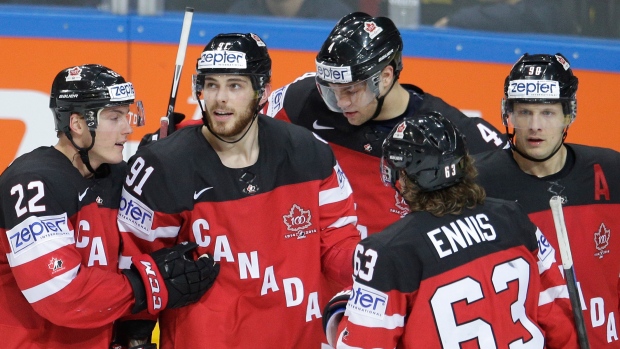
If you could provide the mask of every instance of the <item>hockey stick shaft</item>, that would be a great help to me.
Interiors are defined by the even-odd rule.
[[[590,349],[586,328],[577,285],[577,281],[574,270],[572,255],[562,208],[562,198],[559,196],[553,196],[550,200],[550,205],[553,216],[555,226],[558,239],[558,245],[563,267],[565,274],[566,282],[572,307],[579,342],[581,349]]]
[[[183,65],[185,58],[186,49],[188,44],[189,35],[193,16],[194,8],[186,7],[178,49],[176,58],[174,75],[171,90],[166,116],[161,118],[160,123],[160,139],[165,137],[174,131],[175,125],[173,112],[175,106],[177,93]]]

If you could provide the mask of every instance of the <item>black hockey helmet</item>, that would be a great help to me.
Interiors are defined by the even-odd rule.
[[[71,114],[78,113],[84,117],[91,132],[96,130],[98,123],[98,111],[104,108],[120,105],[130,105],[134,103],[135,93],[132,83],[125,80],[122,76],[111,69],[101,65],[92,64],[75,66],[64,69],[57,74],[53,82],[50,95],[50,108],[53,112],[56,130],[69,134],[69,122]],[[141,102],[137,102],[139,105],[136,112],[129,115],[133,124],[144,125],[144,117]]]
[[[396,187],[400,171],[405,170],[408,177],[424,192],[434,191],[451,186],[461,181],[465,174],[463,160],[467,153],[464,136],[460,132],[452,123],[438,112],[431,111],[422,113],[416,116],[406,118],[393,129],[386,138],[382,147],[381,171],[384,184]]]
[[[343,112],[339,105],[337,96],[343,94],[338,90],[350,88],[349,84],[337,87],[338,84],[363,83],[367,85],[361,91],[369,91],[364,95],[358,96],[360,105],[365,105],[376,99],[379,103],[372,118],[377,117],[380,113],[385,95],[380,97],[379,82],[380,72],[390,64],[394,66],[394,79],[390,91],[397,80],[402,69],[402,56],[403,42],[399,31],[391,19],[384,17],[374,17],[362,12],[354,12],[342,18],[333,29],[323,44],[316,57],[316,78],[317,86],[326,104],[332,111]],[[350,92],[344,91],[345,95]]]
[[[317,81],[322,84],[329,83],[346,83],[366,80],[385,68],[389,64],[394,64],[396,78],[402,69],[402,56],[403,42],[399,31],[391,19],[384,17],[374,17],[362,12],[354,12],[342,18],[333,29],[323,44],[316,57]]]
[[[578,85],[578,78],[574,76],[568,60],[561,53],[552,54],[529,54],[525,53],[514,65],[505,80],[504,89],[504,98],[502,104],[502,117],[504,125],[508,127],[508,118],[513,109],[514,102],[533,103],[562,103],[564,114],[570,118],[568,124],[574,122],[577,107],[576,96]]]
[[[231,33],[227,34],[220,34],[214,37],[205,47],[196,65],[196,73],[193,90],[198,94],[202,92],[204,85],[205,75],[210,74],[228,74],[245,75],[249,76],[252,82],[253,89],[262,95],[265,85],[270,82],[271,76],[271,59],[268,52],[267,46],[259,36],[253,33]]]

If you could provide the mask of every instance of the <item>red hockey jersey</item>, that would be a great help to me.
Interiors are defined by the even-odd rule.
[[[246,168],[235,169],[224,166],[217,154],[201,133],[201,126],[185,127],[166,138],[140,149],[129,162],[130,172],[125,184],[119,217],[119,224],[125,240],[123,256],[129,256],[139,251],[148,252],[183,241],[194,241],[199,244],[198,253],[210,253],[221,266],[220,273],[213,286],[198,303],[179,309],[165,310],[160,317],[161,345],[162,349],[203,347],[214,348],[273,348],[320,349],[324,338],[321,326],[322,309],[336,290],[335,285],[351,284],[352,251],[359,240],[350,185],[335,159],[329,146],[301,127],[260,115],[258,119],[260,152],[256,163]]]
[[[350,125],[342,114],[329,110],[316,87],[314,73],[308,73],[292,83],[274,91],[270,96],[268,104],[265,108],[267,115],[305,127],[329,142],[341,167],[347,175],[353,189],[358,219],[358,228],[362,237],[378,232],[408,213],[408,207],[400,195],[392,188],[382,185],[380,169],[381,145],[391,129],[406,117],[414,115],[422,110],[433,110],[438,111],[455,124],[466,137],[468,148],[471,154],[498,148],[506,144],[506,138],[489,123],[481,118],[470,118],[465,115],[439,98],[425,92],[413,85],[403,85],[410,93],[409,105],[403,115],[388,121],[370,121],[360,126]]]
[[[65,156],[53,147],[42,147],[20,157],[0,176],[0,251],[0,329],[1,347],[8,349],[60,349],[107,348],[111,339],[113,321],[123,315],[129,314],[134,300],[132,288],[123,275],[118,273],[118,263],[120,236],[115,224],[126,165],[101,166],[99,174],[91,179],[84,178]]]
[[[578,345],[567,289],[554,257],[554,249],[516,203],[488,198],[484,204],[464,211],[461,215],[434,216],[426,212],[411,213],[382,232],[371,236],[357,246],[354,261],[354,284],[340,329],[336,348],[415,348],[478,349],[538,348],[577,349]]]
[[[563,210],[573,257],[575,274],[580,286],[583,313],[591,348],[620,348],[619,332],[620,256],[620,237],[615,237],[620,231],[620,154],[614,150],[571,144],[566,144],[568,151],[566,164],[561,171],[551,176],[540,178],[526,174],[519,169],[509,150],[482,154],[475,159],[479,172],[478,180],[487,191],[487,195],[516,201],[522,205],[532,221],[544,232],[553,246],[557,246],[557,237],[549,204],[550,198],[555,195],[561,195],[565,202]],[[556,251],[556,259],[560,261],[559,251]]]

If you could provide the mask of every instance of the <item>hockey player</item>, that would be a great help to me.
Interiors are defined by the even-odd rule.
[[[505,137],[489,123],[480,118],[470,118],[437,97],[425,92],[417,86],[400,83],[398,79],[403,67],[402,58],[403,42],[398,30],[390,19],[385,17],[372,17],[364,13],[358,12],[343,17],[332,30],[316,57],[316,73],[309,73],[271,94],[266,112],[270,116],[300,125],[312,131],[330,143],[338,160],[349,179],[354,192],[358,217],[358,227],[362,237],[381,230],[406,214],[408,209],[401,196],[377,181],[382,142],[389,131],[405,117],[415,115],[422,110],[436,110],[455,123],[467,138],[472,154],[506,145]]]
[[[505,80],[502,118],[510,138],[511,149],[487,154],[481,154],[476,163],[480,172],[479,181],[489,195],[519,202],[523,206],[533,222],[545,232],[553,232],[554,224],[549,202],[552,196],[559,195],[563,198],[565,219],[573,256],[575,273],[580,285],[583,314],[591,348],[620,348],[619,329],[620,238],[613,236],[620,224],[620,182],[620,154],[614,150],[574,144],[565,144],[568,128],[576,118],[578,79],[574,74],[568,61],[561,53],[553,54],[525,54],[514,65]],[[557,247],[557,234],[547,233],[550,242]]]
[[[140,123],[144,115],[130,111],[130,107],[136,106],[133,85],[113,70],[100,65],[89,64],[62,69],[52,83],[50,103],[59,140],[54,147],[41,147],[19,157],[0,175],[0,289],[0,329],[1,347],[11,349],[36,349],[107,348],[112,336],[112,323],[119,317],[146,310],[154,315],[165,307],[177,307],[197,300],[208,288],[217,272],[212,259],[204,257],[195,262],[185,256],[196,244],[179,245],[147,255],[134,255],[135,267],[120,273],[117,265],[120,248],[120,237],[116,222],[125,170],[122,153],[123,147],[132,131],[131,123]]]
[[[336,296],[327,307],[325,319],[329,319],[346,305],[346,311],[337,331],[328,331],[329,342],[336,348],[534,348],[561,349],[578,348],[577,339],[567,289],[554,256],[554,249],[517,203],[485,197],[484,189],[475,183],[476,170],[466,150],[464,139],[452,123],[435,112],[424,112],[416,117],[403,119],[387,137],[383,147],[382,167],[384,181],[400,191],[411,210],[409,214],[380,233],[372,235],[358,244],[354,257],[353,290]]]
[[[219,34],[208,43],[197,62],[194,91],[203,111],[203,125],[182,127],[167,137],[139,149],[129,162],[130,171],[123,192],[123,199],[144,214],[136,216],[127,211],[119,212],[119,223],[126,243],[123,255],[147,252],[185,240],[196,241],[200,253],[209,252],[221,265],[221,271],[213,287],[200,302],[188,308],[162,312],[160,318],[161,348],[193,348],[202,343],[209,348],[273,348],[320,349],[323,338],[321,320],[322,307],[333,294],[333,282],[343,286],[351,283],[351,258],[359,237],[350,186],[328,145],[303,128],[258,114],[270,91],[271,62],[266,45],[255,33],[242,34]]]

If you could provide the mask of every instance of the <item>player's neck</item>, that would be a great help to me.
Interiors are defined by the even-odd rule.
[[[86,166],[83,162],[76,148],[65,138],[60,140],[54,147],[69,159],[74,167],[78,170],[83,177],[87,178],[92,176],[93,174],[88,170]]]
[[[218,155],[224,166],[231,168],[243,168],[251,166],[257,161],[259,153],[258,128],[258,122],[253,122],[248,131],[242,139],[235,143],[230,143],[224,142],[216,138],[207,130],[206,138]],[[203,126],[203,130],[207,129]]]
[[[409,101],[410,96],[409,92],[405,89],[397,81],[392,89],[385,98],[380,114],[374,119],[378,121],[389,120],[395,118],[401,115],[406,111]]]
[[[552,175],[561,171],[566,163],[567,153],[566,147],[563,144],[554,156],[543,162],[537,162],[526,159],[517,153],[513,151],[514,158],[521,170],[526,173],[540,178]]]

